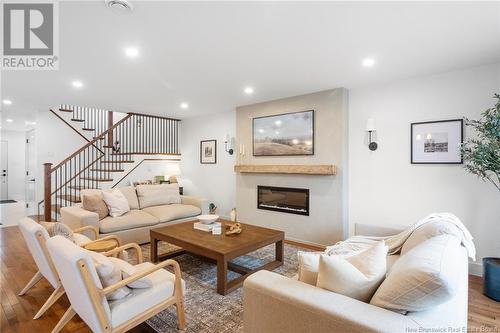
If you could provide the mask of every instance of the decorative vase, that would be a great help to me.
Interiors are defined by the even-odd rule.
[[[230,220],[234,222],[236,222],[237,218],[237,213],[236,208],[233,208],[230,213]]]

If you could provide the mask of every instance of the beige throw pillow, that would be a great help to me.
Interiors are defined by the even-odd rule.
[[[179,192],[179,188],[178,184],[161,184],[159,185],[138,185],[136,189],[139,201],[140,208],[142,209],[148,207],[161,205],[176,204],[181,204],[181,198]]]
[[[108,259],[112,261],[115,266],[121,270],[123,279],[125,279],[135,274],[140,272],[140,270],[124,260],[118,258],[110,257]],[[153,286],[153,281],[146,276],[133,282],[127,285],[129,288],[136,289],[149,288]]]
[[[349,257],[345,258],[338,256],[328,256],[324,255],[320,256],[317,282],[317,286],[364,302],[369,301],[384,278],[386,271],[386,258],[388,249],[383,240],[364,251]]]
[[[82,205],[85,210],[97,213],[100,221],[109,215],[109,211],[108,208],[102,198],[102,195],[98,194],[93,194],[91,195],[87,194],[83,194],[82,197]]]
[[[465,256],[464,249],[461,249],[460,240],[451,235],[440,235],[427,240],[400,257],[394,264],[390,272],[371,300],[370,304],[398,312],[423,311],[448,301],[457,293],[461,282],[459,278],[466,266],[462,265],[464,258],[459,256]]]
[[[299,262],[298,275],[298,280],[311,285],[316,286],[318,273],[319,263],[320,256],[324,254],[324,252],[308,252],[300,251],[297,253]]]
[[[47,231],[50,237],[55,237],[53,236],[59,235],[64,237],[73,242],[75,242],[74,234],[70,227],[65,224],[60,222],[41,222],[41,224]]]
[[[120,190],[127,200],[129,204],[130,209],[139,209],[139,204],[137,195],[135,187],[131,186],[127,186],[125,187],[121,187],[116,189]]]
[[[119,267],[113,264],[113,262],[107,257],[101,254],[92,251],[88,251],[94,263],[96,270],[98,276],[104,289],[122,280],[122,273]],[[126,286],[118,289],[106,295],[107,300],[118,300],[123,298],[129,295],[132,291]]]
[[[103,199],[107,206],[109,210],[109,215],[113,217],[117,217],[121,216],[130,211],[130,207],[127,200],[121,191],[117,189],[110,192],[106,191],[102,192]]]

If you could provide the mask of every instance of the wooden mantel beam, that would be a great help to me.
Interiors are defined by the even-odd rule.
[[[316,175],[336,175],[336,165],[234,165],[234,172],[245,173],[258,173],[281,174],[293,174]]]

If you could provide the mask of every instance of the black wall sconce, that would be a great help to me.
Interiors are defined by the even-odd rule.
[[[231,147],[232,145],[232,139],[228,133],[227,135],[226,133],[224,142],[225,144],[225,151],[228,152],[229,155],[233,155],[234,151]]]
[[[365,131],[368,132],[369,140],[368,148],[372,151],[374,151],[378,148],[378,144],[374,141],[372,141],[372,133],[375,132],[376,132],[375,122],[373,118],[369,118],[367,121],[366,127]]]

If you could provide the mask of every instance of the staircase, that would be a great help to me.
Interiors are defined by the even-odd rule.
[[[49,110],[89,142],[55,166],[50,163],[44,163],[44,200],[39,203],[39,212],[43,206],[43,217],[45,221],[58,220],[61,207],[70,206],[80,202],[80,191],[84,189],[99,189],[113,186],[117,184],[136,161],[136,156],[151,155],[180,155],[179,146],[179,130],[180,120],[156,116],[131,113],[126,114],[123,118],[113,124],[113,113],[106,110],[61,105],[57,111]]]

